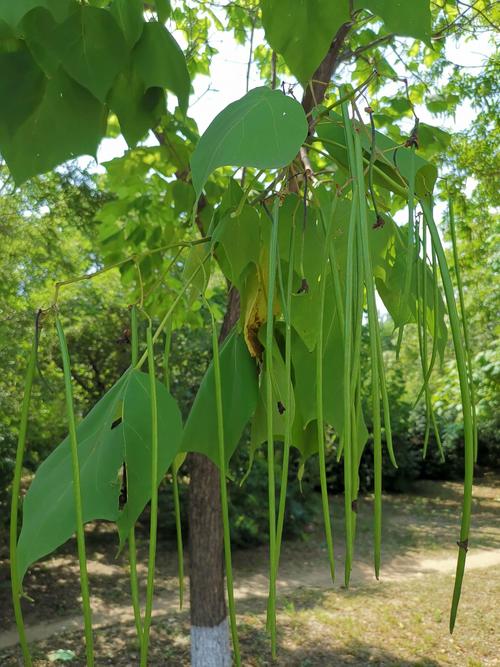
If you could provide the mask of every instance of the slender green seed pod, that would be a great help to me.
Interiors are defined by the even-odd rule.
[[[174,509],[174,515],[176,531],[177,556],[178,560],[179,606],[182,610],[184,597],[184,558],[180,501],[180,497],[178,479],[178,466],[175,458],[171,468],[172,473]],[[169,363],[172,335],[172,319],[170,319],[166,327],[163,357],[163,377],[166,388],[170,391],[170,380]]]
[[[454,267],[459,298],[460,310],[468,371],[469,376],[470,392],[472,408],[472,424],[474,440],[474,459],[477,463],[478,449],[478,436],[476,406],[475,389],[473,377],[472,352],[469,330],[466,314],[464,295],[459,262],[454,215],[453,200],[451,196],[449,198],[449,219],[454,261]]]
[[[422,386],[414,402],[413,407],[417,405],[423,395],[428,389],[429,382],[434,368],[438,350],[438,333],[437,335],[439,324],[439,291],[437,271],[437,264],[436,255],[434,250],[432,247],[432,263],[433,285],[433,340],[431,356],[428,368],[427,369]]]
[[[77,543],[79,561],[80,577],[86,648],[87,667],[93,667],[94,663],[92,620],[86,558],[82,499],[80,481],[80,470],[78,458],[78,446],[76,428],[76,422],[74,413],[70,358],[64,331],[58,316],[56,316],[56,327],[59,339],[62,359],[65,388],[65,393],[72,463],[72,471],[74,495]]]
[[[415,149],[411,146],[410,151],[409,173],[408,180],[408,215],[407,258],[404,287],[403,290],[403,303],[407,304],[409,297],[412,279],[413,265],[413,259],[415,255],[414,246],[414,200],[415,196],[414,192],[415,180]],[[404,330],[404,325],[402,324],[399,330],[396,346],[396,358],[399,359]]]
[[[128,540],[129,562],[129,573],[132,603],[137,636],[140,646],[142,634],[142,626],[137,569],[137,551],[135,533],[135,528],[133,525],[129,532]],[[137,364],[139,343],[138,336],[138,327],[137,308],[134,304],[131,309],[131,364],[133,368]]]
[[[464,489],[459,547],[453,597],[450,615],[450,632],[452,632],[455,624],[464,573],[470,526],[474,464],[474,441],[470,389],[465,350],[462,340],[460,322],[454,296],[453,286],[445,255],[436,225],[433,218],[431,197],[425,197],[421,202],[426,221],[436,253],[442,279],[449,317],[458,371],[463,411],[465,452]]]
[[[368,230],[366,200],[364,189],[363,162],[361,144],[358,132],[354,132],[355,166],[354,174],[358,182],[358,203],[360,215],[360,233],[363,255],[369,330],[370,336],[370,348],[372,379],[372,403],[374,447],[375,489],[375,551],[374,555],[376,576],[379,577],[381,542],[381,511],[382,503],[381,496],[382,462],[381,439],[380,388],[380,378],[379,369],[380,357],[379,347],[378,316],[375,298],[375,292],[368,237]]]
[[[288,270],[286,294],[281,298],[284,304],[285,330],[285,371],[287,384],[286,395],[285,429],[284,440],[283,458],[277,526],[276,541],[276,570],[279,566],[280,554],[285,512],[289,465],[289,459],[292,436],[292,420],[291,407],[293,387],[292,382],[291,339],[292,330],[291,317],[295,255],[296,235],[295,214],[292,219],[292,225],[288,257]]]
[[[332,582],[335,574],[334,553],[327,483],[325,448],[325,432],[323,402],[323,352],[324,310],[326,286],[326,281],[328,270],[329,248],[329,239],[330,223],[324,233],[326,235],[322,270],[320,276],[320,316],[318,328],[318,338],[316,348],[316,397],[318,444],[318,454],[323,515],[326,539]]]
[[[353,195],[349,223],[347,242],[347,258],[345,282],[345,296],[344,361],[343,375],[344,385],[344,419],[342,439],[342,451],[344,459],[344,488],[346,549],[344,582],[348,586],[352,564],[352,508],[351,485],[352,476],[351,465],[351,440],[352,430],[351,426],[352,396],[351,388],[352,366],[352,331],[354,315],[353,311],[356,298],[355,291],[356,278],[355,271],[356,251],[355,247],[356,231],[356,213],[359,207],[358,192],[360,185],[356,176],[356,170],[352,132],[352,128],[348,114],[347,105],[343,103],[342,110],[350,167],[353,178]]]
[[[273,202],[271,236],[270,240],[266,335],[266,350],[265,354],[266,366],[266,396],[267,432],[268,482],[269,508],[270,564],[269,601],[269,614],[268,621],[271,638],[271,651],[273,660],[276,656],[277,645],[276,632],[276,508],[274,458],[274,439],[273,416],[275,407],[273,403],[273,352],[274,298],[276,275],[279,211],[279,201],[277,197]]]
[[[232,567],[231,546],[227,487],[227,480],[223,413],[222,390],[222,382],[221,378],[219,346],[215,318],[208,302],[204,297],[205,303],[209,311],[211,319],[212,335],[213,360],[218,436],[218,446],[220,477],[220,488],[223,524],[224,548],[228,601],[231,631],[234,656],[237,667],[241,665],[239,642],[237,628]]]
[[[24,389],[18,438],[13,482],[12,483],[12,495],[10,513],[10,566],[12,597],[15,619],[18,631],[20,645],[26,667],[32,667],[32,660],[27,641],[21,605],[21,588],[19,580],[17,552],[18,514],[24,455],[26,444],[29,415],[29,409],[37,359],[38,337],[38,323],[36,329],[29,357],[25,376]]]
[[[147,356],[151,403],[151,495],[150,518],[150,532],[146,600],[140,656],[140,667],[147,667],[148,661],[149,641],[153,604],[157,535],[158,509],[158,413],[153,341],[152,324],[150,320],[147,330]]]

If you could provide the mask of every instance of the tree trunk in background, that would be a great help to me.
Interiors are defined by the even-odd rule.
[[[203,455],[192,454],[188,457],[190,473],[189,528],[190,583],[191,634],[191,667],[229,667],[232,663],[229,642],[223,567],[223,536],[221,511],[219,469]],[[352,25],[346,22],[338,31],[327,54],[312,78],[314,82],[305,94],[302,103],[306,113],[323,101],[327,86],[338,64],[340,51]],[[221,342],[225,339],[239,318],[240,305],[238,292],[232,287],[228,295],[228,304],[220,335]]]
[[[189,556],[191,635],[191,667],[229,667],[232,663],[229,639],[225,592],[222,519],[220,495],[220,479],[219,470],[208,458],[201,454],[193,453],[188,456],[190,476],[189,499]],[[228,295],[228,305],[220,334],[220,342],[225,339],[239,318],[239,295],[235,289],[231,288]]]

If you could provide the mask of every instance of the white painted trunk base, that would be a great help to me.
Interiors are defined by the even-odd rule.
[[[191,667],[231,667],[232,661],[229,640],[228,623],[226,617],[219,625],[212,627],[207,627],[191,626]]]

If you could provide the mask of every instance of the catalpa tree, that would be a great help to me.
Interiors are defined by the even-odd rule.
[[[177,482],[178,469],[186,460],[190,477],[189,528],[192,665],[241,665],[232,578],[227,479],[228,463],[238,446],[267,450],[269,501],[269,572],[268,627],[273,657],[276,653],[276,591],[291,448],[300,454],[300,476],[311,457],[318,457],[326,543],[333,581],[334,561],[324,435],[333,431],[340,444],[338,465],[343,465],[346,533],[344,580],[348,586],[353,558],[361,456],[369,441],[374,453],[374,569],[380,573],[382,509],[382,457],[398,465],[393,446],[377,305],[379,298],[393,320],[399,353],[407,324],[417,328],[423,387],[415,399],[424,401],[428,423],[440,444],[433,408],[432,373],[444,353],[450,330],[460,382],[465,444],[464,496],[450,628],[455,624],[468,546],[474,457],[477,453],[471,364],[465,316],[455,301],[454,287],[433,212],[438,170],[430,158],[446,149],[450,135],[420,121],[415,106],[424,102],[436,111],[456,108],[458,100],[444,94],[432,95],[423,77],[427,68],[445,66],[445,39],[456,30],[489,27],[488,3],[375,0],[266,0],[219,4],[203,1],[135,0],[0,0],[0,151],[16,185],[82,155],[95,155],[102,139],[122,134],[130,148],[123,157],[108,162],[99,184],[112,195],[99,212],[101,248],[107,263],[90,274],[57,283],[52,304],[41,304],[27,368],[13,490],[10,538],[13,604],[26,666],[32,664],[21,611],[22,581],[28,567],[77,534],[87,665],[94,665],[92,618],[85,552],[85,523],[97,520],[116,522],[120,546],[129,555],[131,595],[143,667],[147,665],[153,603],[159,484],[168,472],[172,474],[178,539],[181,604],[183,592],[182,539]],[[71,359],[64,331],[60,295],[78,280],[89,280],[114,268],[130,290],[131,367],[80,421],[73,408]],[[40,466],[22,502],[22,527],[18,530],[18,508],[30,404],[41,334],[59,338],[68,418],[68,436]],[[200,137],[189,110],[193,78],[210,74],[212,30],[230,31],[250,52],[249,62],[262,82],[221,111]],[[169,389],[169,355],[172,329],[207,312],[212,326],[213,358],[185,422]],[[146,604],[140,605],[134,525],[150,503],[150,533]],[[361,398],[361,382],[369,377],[372,433],[368,433]],[[211,285],[224,279],[228,287],[225,313],[212,298]],[[275,473],[275,447],[282,448],[283,463],[281,479]],[[361,354],[362,327],[369,331],[369,359]],[[229,649],[225,589],[228,601],[233,658]],[[396,212],[405,211],[405,224],[395,223]],[[250,422],[250,439],[241,437]]]

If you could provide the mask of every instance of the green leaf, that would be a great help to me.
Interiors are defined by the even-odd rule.
[[[94,407],[78,426],[77,431],[84,522],[96,519],[116,520],[118,516],[118,501],[120,490],[118,473],[123,457],[123,424],[111,429],[119,411],[119,406],[131,376],[126,372]],[[23,505],[23,522],[17,550],[20,582],[30,564],[51,552],[70,538],[76,530],[70,439],[66,438],[40,466],[26,495]]]
[[[22,48],[14,52],[0,53],[0,97],[2,101],[0,108],[0,137],[3,132],[8,136],[14,134],[18,128],[22,125],[37,108],[43,97],[46,85],[46,78],[26,48]]]
[[[156,11],[158,16],[158,18],[161,23],[165,23],[170,16],[172,11],[171,3],[170,0],[155,0]]]
[[[71,0],[0,0],[0,19],[6,22],[10,27],[15,28],[27,13],[31,10],[37,7],[43,7],[49,10],[57,21],[61,21],[65,19],[71,11],[75,9],[76,3]]]
[[[354,0],[354,10],[366,9],[382,19],[386,27],[389,31],[401,36],[413,37],[421,40],[429,44],[431,40],[431,17],[430,4],[429,0],[413,0],[409,2],[406,0]]]
[[[237,446],[245,426],[255,410],[258,390],[257,371],[255,363],[250,356],[243,337],[233,332],[226,340],[220,351],[225,448],[226,460],[228,462]],[[181,451],[203,453],[217,465],[219,464],[215,391],[213,364],[210,364],[199,389],[184,428]]]
[[[52,49],[69,75],[89,91],[103,103],[116,77],[126,64],[128,57],[128,48],[120,28],[110,12],[86,5],[81,5],[63,22],[51,36],[47,36],[47,46]]]
[[[187,111],[190,89],[190,79],[184,55],[178,44],[166,28],[158,22],[150,22],[145,24],[141,38],[136,45],[133,52],[133,61],[144,82],[146,88],[155,87],[165,88],[173,92],[177,97],[179,106],[183,112]]]
[[[123,403],[123,431],[125,458],[127,469],[127,501],[117,521],[121,546],[126,540],[129,532],[151,497],[151,442],[152,438],[151,419],[151,401],[148,375],[137,370],[132,372]],[[158,486],[178,452],[182,436],[182,420],[177,404],[163,384],[156,380],[158,415]]]
[[[261,0],[262,21],[268,43],[272,48],[283,56],[292,73],[304,84],[308,81],[329,50],[333,39],[341,25],[350,21],[349,0],[294,0]]]
[[[226,165],[256,167],[261,169],[282,167],[291,162],[296,155],[307,134],[308,126],[304,111],[300,104],[279,91],[274,91],[266,87],[260,87],[252,90],[243,97],[227,106],[212,122],[200,139],[191,160],[192,178],[197,197],[199,196],[210,174],[217,168]]]
[[[139,39],[142,33],[144,25],[144,4],[143,0],[114,0],[110,8],[111,13],[124,34],[127,44],[130,48],[134,46]]]
[[[106,110],[90,93],[67,76],[63,71],[59,70],[54,77],[48,80],[42,100],[35,110],[14,134],[10,134],[4,127],[0,126],[0,150],[15,180],[18,185],[33,176],[48,171],[69,159],[86,154],[95,156],[97,148],[106,128]]]
[[[131,66],[126,71],[120,72],[109,94],[108,101],[110,107],[117,116],[120,124],[120,129],[129,146],[132,147],[147,134],[150,128],[156,125],[165,109],[165,94],[163,89],[153,87],[146,89],[143,81],[135,67]]]

